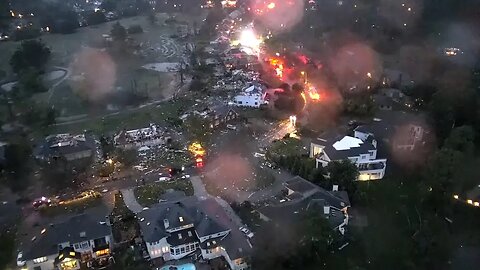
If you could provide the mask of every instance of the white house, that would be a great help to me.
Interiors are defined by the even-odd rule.
[[[169,201],[157,204],[138,214],[140,222],[141,232],[151,259],[161,258],[165,261],[178,260],[193,254],[207,260],[223,257],[233,270],[241,270],[249,268],[245,260],[250,254],[251,246],[247,239],[230,220],[226,215],[222,207],[213,199],[199,200],[195,197],[184,197],[176,201]]]
[[[60,264],[66,264],[63,252],[69,249],[79,255],[78,260],[72,260],[67,263],[73,270],[81,265],[90,265],[93,263],[100,266],[107,266],[110,262],[111,253],[113,238],[110,226],[108,226],[104,220],[94,218],[86,214],[75,216],[62,223],[52,224],[48,227],[41,230],[45,232],[39,234],[28,249],[24,253],[23,258],[26,262],[22,269],[35,270],[51,270],[58,269]]]
[[[262,105],[265,104],[265,100],[263,98],[263,92],[261,88],[255,85],[252,85],[244,90],[233,98],[233,103],[237,106],[253,107],[258,108]]]
[[[385,175],[386,163],[387,159],[377,159],[377,142],[371,134],[355,133],[354,137],[348,136],[325,136],[328,138],[322,138],[312,141],[310,148],[310,157],[316,159],[316,167],[326,167],[330,161],[350,160],[353,163],[357,165],[360,174],[359,175],[358,180],[362,181],[382,179]]]

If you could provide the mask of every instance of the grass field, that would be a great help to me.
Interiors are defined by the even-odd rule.
[[[175,181],[168,181],[157,183],[152,184],[136,188],[134,192],[137,199],[139,203],[143,206],[149,206],[158,202],[162,194],[163,194],[169,189],[171,189],[185,192],[186,196],[192,196],[194,192],[192,184],[189,180],[177,180]]]
[[[102,37],[103,34],[109,34],[112,26],[116,21],[88,27],[80,28],[74,33],[66,35],[58,34],[48,34],[41,36],[41,40],[51,49],[52,53],[49,65],[63,67],[70,70],[70,77],[55,88],[53,92],[40,95],[35,97],[35,101],[48,102],[48,106],[54,106],[59,113],[60,117],[66,118],[86,114],[93,117],[100,114],[104,114],[108,105],[120,110],[131,101],[125,93],[134,89],[150,99],[156,100],[172,96],[175,86],[176,78],[171,74],[165,74],[144,70],[140,68],[145,64],[154,62],[177,61],[184,48],[182,42],[171,39],[170,35],[176,33],[177,29],[176,25],[168,25],[162,24],[169,15],[165,14],[157,14],[158,21],[157,25],[151,25],[143,15],[119,20],[121,24],[127,28],[132,25],[140,25],[145,32],[132,35],[137,44],[142,44],[147,48],[151,48],[151,56],[145,57],[132,52],[126,53],[115,50],[114,46],[109,50],[97,49],[100,55],[104,55],[106,59],[98,58],[99,63],[95,63],[96,57],[85,57],[86,48],[103,48],[105,44]],[[10,41],[0,43],[0,59],[9,59],[21,42]],[[107,99],[99,100],[96,105],[90,105],[85,97],[89,93],[104,92],[108,93]],[[7,71],[7,78],[13,78],[8,61],[0,61],[0,70]],[[113,71],[113,83],[102,82],[107,76],[101,72],[106,68]],[[88,129],[98,129],[99,123],[87,123]],[[201,23],[201,19],[191,18],[180,18],[179,20],[192,22],[194,20]],[[145,117],[137,113],[132,119],[138,120]],[[103,66],[111,60],[112,64],[105,67],[99,67],[97,73],[97,66]],[[79,85],[78,81],[82,76],[86,79]]]
[[[98,117],[90,118],[85,121],[79,122],[75,122],[70,124],[54,126],[50,128],[49,133],[56,133],[69,132],[71,133],[82,132],[85,130],[91,131],[97,134],[100,134],[111,131],[117,131],[123,129],[132,129],[144,127],[151,123],[164,123],[165,120],[170,117],[176,117],[191,105],[192,101],[183,99],[179,101],[171,101],[156,105],[147,106],[134,111],[124,111],[111,115],[103,117]]]

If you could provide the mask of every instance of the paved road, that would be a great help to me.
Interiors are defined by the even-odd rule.
[[[131,189],[123,189],[121,190],[123,197],[125,203],[128,209],[130,209],[133,213],[137,213],[141,212],[143,208],[138,202],[135,197],[133,188],[129,188]]]

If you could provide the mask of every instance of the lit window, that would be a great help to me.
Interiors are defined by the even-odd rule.
[[[190,231],[188,231],[188,236],[191,237],[192,237],[192,232]]]
[[[96,257],[97,256],[100,256],[109,254],[109,250],[108,248],[106,249],[100,250],[95,252]]]
[[[47,257],[39,257],[41,258],[37,258],[32,261],[36,264],[42,263],[46,261],[47,261]]]
[[[180,216],[179,219],[180,222],[183,222],[183,217]]]
[[[182,236],[180,232],[178,235],[179,240],[180,239],[182,239]]]
[[[473,201],[470,199],[468,199],[467,202],[469,204],[473,204]]]

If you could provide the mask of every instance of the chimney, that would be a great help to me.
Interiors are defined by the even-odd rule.
[[[168,229],[169,227],[169,223],[168,219],[164,219],[164,225],[165,229]]]
[[[325,215],[329,215],[330,213],[330,206],[325,206],[323,207],[324,209],[324,213]]]
[[[337,185],[333,185],[332,190],[334,192],[338,191],[339,186]]]

